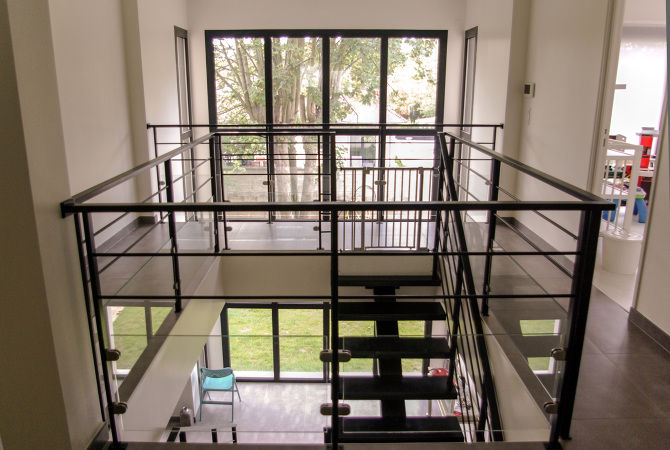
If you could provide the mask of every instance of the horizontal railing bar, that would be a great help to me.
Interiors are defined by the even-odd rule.
[[[567,293],[565,294],[496,294],[448,295],[340,295],[337,299],[352,300],[372,300],[380,298],[413,299],[463,299],[484,298],[517,299],[531,299],[535,298],[539,299],[552,298],[572,298],[572,294]],[[181,295],[181,299],[196,300],[205,300],[214,299],[229,300],[238,299],[263,300],[330,300],[332,296],[326,295],[227,295]],[[107,300],[167,300],[174,299],[176,296],[164,295],[109,295],[101,294],[100,298]]]
[[[404,127],[408,128],[431,127],[488,127],[503,128],[504,124],[500,123],[494,124],[471,124],[449,123],[423,124],[371,123],[326,123],[304,124],[267,124],[269,123],[261,124],[203,124],[186,125],[178,124],[151,124],[147,123],[147,129],[154,128],[174,128],[178,127],[183,128],[209,128],[213,127],[217,128],[244,127],[256,127],[260,128],[265,127],[281,128],[304,127],[329,127],[329,128],[362,126],[367,127]]]
[[[217,257],[228,256],[327,256],[331,255],[331,250],[317,250],[289,251],[278,250],[274,251],[236,250],[223,250],[219,253],[213,252],[106,252],[101,253],[97,252],[92,253],[93,256],[98,257],[133,256],[138,257],[169,256],[196,257],[213,256]],[[338,250],[338,255],[343,256],[463,256],[536,256],[559,255],[580,255],[580,252],[560,252],[556,251],[550,252],[515,251],[509,252],[494,251],[488,252],[484,251],[462,252],[445,252],[417,251],[412,252],[394,251],[358,251]]]
[[[585,201],[598,201],[605,202],[601,198],[592,193],[565,182],[546,173],[518,161],[505,156],[490,149],[448,132],[439,132],[461,143],[477,150],[519,171],[535,178],[563,192]]]
[[[502,201],[486,201],[474,202],[468,201],[446,202],[353,202],[349,203],[339,202],[299,202],[295,203],[285,202],[270,203],[266,202],[253,203],[237,202],[228,202],[206,203],[201,202],[185,204],[179,203],[154,203],[150,204],[136,203],[90,203],[84,204],[62,203],[62,210],[68,214],[79,212],[157,212],[212,211],[221,212],[280,211],[318,211],[331,212],[354,211],[456,211],[473,210],[486,211],[490,210],[505,211],[530,210],[611,210],[615,208],[615,204],[601,200],[596,201],[529,201],[520,202]]]

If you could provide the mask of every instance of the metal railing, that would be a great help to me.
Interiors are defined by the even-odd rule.
[[[400,300],[421,298],[442,301],[448,314],[447,325],[451,342],[458,352],[453,352],[448,365],[450,379],[460,382],[462,399],[473,404],[470,417],[462,419],[462,426],[471,441],[503,440],[495,382],[492,376],[486,338],[490,303],[513,299],[567,299],[561,344],[567,355],[546,410],[551,412],[551,444],[568,437],[581,356],[600,217],[612,204],[483,146],[495,146],[497,125],[466,125],[472,129],[493,129],[492,138],[481,144],[444,130],[462,128],[460,124],[423,126],[373,125],[361,126],[288,126],[284,127],[242,126],[214,128],[193,142],[162,154],[160,146],[175,144],[158,140],[159,131],[171,126],[150,126],[156,151],[154,159],[64,201],[61,207],[64,216],[74,215],[89,320],[94,357],[102,379],[99,386],[102,419],[109,423],[114,444],[122,442],[115,416],[121,410],[111,378],[103,321],[105,302],[174,302],[175,313],[182,311],[185,302],[207,299],[283,300],[283,296],[198,295],[184,290],[180,259],[197,257],[211,262],[211,258],[241,255],[271,256],[304,255],[330,258],[330,295],[304,295],[311,300],[330,301],[333,361],[330,366],[332,404],[339,405],[339,342],[338,311],[340,300],[378,299],[380,295],[339,295],[340,255],[430,255],[433,259],[432,275],[443,283],[441,295],[395,295]],[[386,167],[391,160],[384,154],[377,154],[375,167],[345,167],[338,155],[338,140],[345,136],[376,136],[380,141],[392,136],[432,138],[433,162],[422,167]],[[315,223],[314,249],[238,249],[231,245],[230,224],[251,213],[262,213],[262,221],[307,220]],[[493,288],[499,258],[518,259],[529,256],[541,258],[569,273],[572,288],[567,292],[517,293]],[[110,266],[132,258],[169,259],[172,273],[172,294],[108,292],[101,285],[101,274]],[[306,174],[316,180],[317,201],[293,197],[277,202],[277,144],[281,140],[301,145],[309,141],[316,147],[303,152],[305,166],[309,157],[316,161]],[[230,177],[251,175],[232,174],[230,168],[239,155],[267,170],[261,176],[268,200],[257,202],[231,201]],[[564,251],[543,248],[535,238],[513,226],[513,214],[532,214],[575,240],[575,248]],[[109,251],[95,243],[134,216],[156,218],[139,238],[120,251]],[[511,171],[569,198],[565,200],[522,200],[500,184],[505,171]],[[109,196],[118,185],[152,175],[155,190],[141,202],[93,202],[99,195]],[[207,224],[212,245],[204,249],[182,249],[179,232],[189,221]],[[531,249],[503,249],[495,239],[501,223],[519,235]],[[167,234],[158,249],[137,251],[139,242],[167,224]],[[262,158],[256,158],[258,152],[227,151],[249,137],[255,139]],[[581,220],[573,232],[550,214],[577,214]],[[338,407],[332,408],[332,444],[336,445],[341,434]],[[483,232],[479,245],[472,242],[473,229]],[[287,160],[295,162],[299,152],[283,152]],[[485,188],[475,193],[474,179],[481,179]],[[114,215],[106,224],[93,219]],[[571,258],[570,269],[560,258]],[[478,171],[483,161],[488,173]],[[284,296],[295,302],[296,295]]]

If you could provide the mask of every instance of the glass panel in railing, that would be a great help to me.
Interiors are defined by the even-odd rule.
[[[195,252],[210,253],[214,252],[215,246],[215,239],[213,222],[211,218],[203,218],[196,220],[191,214],[188,221],[177,221],[175,225],[176,231],[176,240],[179,252],[183,253],[186,252],[191,253]],[[162,249],[169,250],[173,241],[168,241]],[[220,247],[223,248],[223,243],[222,236],[220,236]],[[184,212],[180,215],[184,218]]]
[[[435,134],[399,134],[397,135],[387,135],[386,146],[386,150],[385,167],[392,169],[401,168],[420,168],[429,169],[435,167]]]
[[[221,135],[222,171],[222,182],[223,200],[233,202],[267,202],[272,200],[272,192],[269,174],[269,165],[267,157],[268,150],[265,136],[243,135],[239,136]],[[232,212],[227,214],[228,218],[232,220],[244,218],[249,219],[267,219],[267,212]]]
[[[329,418],[320,414],[320,405],[329,402],[329,384],[306,377],[280,383],[278,379],[249,378],[269,367],[272,375],[273,357],[265,360],[267,348],[272,353],[279,336],[267,336],[268,340],[261,342],[253,336],[222,336],[217,314],[210,318],[201,314],[212,306],[202,304],[203,310],[194,315],[200,315],[199,319],[183,317],[167,336],[162,336],[161,347],[153,352],[148,364],[136,365],[127,375],[119,390],[119,398],[128,404],[127,413],[115,416],[122,440],[130,441],[211,443],[214,435],[217,442],[280,444],[324,443],[324,427],[329,426]],[[211,327],[214,329],[208,334],[181,334],[182,331]],[[240,352],[253,353],[247,359],[241,359]]]
[[[564,270],[559,259],[568,260],[564,255],[532,255],[494,255],[490,257],[491,265],[490,292],[494,294],[516,295],[539,295],[554,296],[559,305],[567,311],[568,302],[565,297],[571,293],[572,274]]]

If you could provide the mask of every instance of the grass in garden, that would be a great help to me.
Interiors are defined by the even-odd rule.
[[[321,309],[292,309],[279,311],[279,337],[280,367],[282,372],[321,372],[323,367],[318,354],[323,348],[323,314]],[[270,309],[253,309],[229,308],[228,312],[231,358],[231,364],[236,371],[272,371],[272,322]],[[340,322],[340,336],[374,336],[374,321]],[[341,370],[345,372],[361,372],[372,373],[372,359],[353,359],[349,362],[342,364]],[[405,321],[399,323],[400,334],[406,336],[423,336],[423,321]],[[421,360],[403,360],[403,371],[418,372],[421,368]]]
[[[131,369],[147,345],[145,318],[145,314],[144,307],[124,307],[113,322],[114,340],[115,348],[121,351],[121,356],[117,363],[117,369]],[[166,307],[151,307],[152,323],[152,330],[154,334],[172,308]]]

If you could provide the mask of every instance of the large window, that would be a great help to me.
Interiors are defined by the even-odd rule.
[[[221,124],[273,123],[278,124],[351,123],[438,123],[443,121],[446,45],[447,31],[357,30],[292,30],[246,31],[206,31],[210,122]]]
[[[267,31],[239,30],[235,31],[206,31],[207,67],[210,123],[225,125],[266,124],[268,130],[277,125],[350,124],[363,128],[363,124],[434,124],[443,122],[447,31],[308,30]],[[310,202],[320,200],[318,159],[329,157],[320,136],[291,137],[284,135],[268,139],[255,137],[223,138],[225,200],[240,201]],[[410,157],[419,168],[433,163],[435,145],[427,141],[423,149],[408,156],[404,151],[409,147],[384,130],[378,135],[346,136],[346,140],[337,142],[338,158],[356,167],[396,167],[398,159]],[[272,213],[267,219],[316,219],[315,214]],[[248,213],[231,219],[261,219],[261,213]],[[373,195],[380,201],[386,199],[381,182]]]
[[[224,366],[232,366],[240,380],[307,381],[327,381],[330,368],[319,359],[321,350],[330,348],[330,313],[328,304],[273,304],[227,303],[221,315]],[[339,334],[345,347],[347,339],[357,337],[370,337],[376,335],[375,321],[339,321]],[[375,361],[370,358],[355,358],[341,365],[341,373],[372,374],[377,372]],[[408,337],[423,337],[431,333],[423,321],[399,321],[399,336]],[[418,359],[403,359],[402,370],[407,374],[420,374],[429,361]]]

